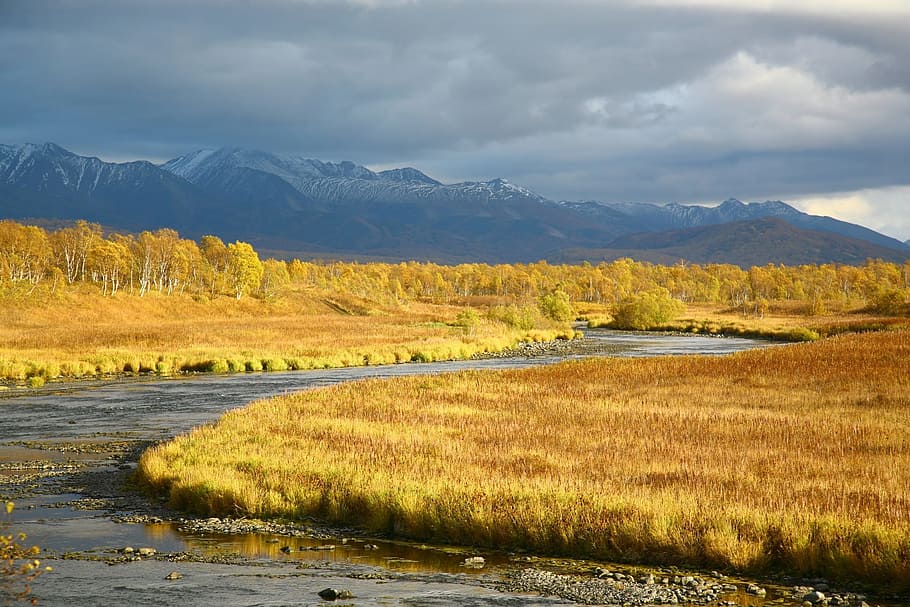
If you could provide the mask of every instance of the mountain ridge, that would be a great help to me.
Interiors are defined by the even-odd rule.
[[[130,231],[170,226],[191,237],[214,232],[225,238],[248,240],[263,249],[388,258],[502,262],[562,259],[569,250],[613,250],[634,234],[649,234],[654,243],[660,243],[664,232],[698,228],[730,231],[729,224],[775,217],[805,232],[793,232],[790,237],[822,242],[805,231],[819,232],[865,243],[870,257],[885,253],[892,260],[910,257],[910,246],[862,226],[802,212],[781,201],[743,203],[733,197],[715,206],[551,200],[505,179],[445,184],[412,167],[375,171],[350,161],[332,162],[233,147],[197,150],[157,165],[146,161],[107,163],[96,158],[79,156],[53,143],[0,146],[0,216],[90,220]],[[825,248],[833,260],[852,259],[859,255],[854,242],[826,240]],[[813,256],[793,250],[788,262],[799,263]],[[656,251],[655,246],[637,246],[629,251]],[[724,261],[722,250],[711,261]]]

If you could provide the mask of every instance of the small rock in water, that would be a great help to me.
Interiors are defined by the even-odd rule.
[[[378,545],[366,543],[368,544],[364,544],[363,549],[366,550],[377,550],[379,549]]]
[[[329,587],[322,590],[318,594],[322,599],[332,601],[339,599],[346,599],[355,598],[351,591],[343,589],[341,590]]]
[[[132,555],[135,551],[132,547],[128,546],[122,549],[121,552],[126,555]]]
[[[183,576],[182,574],[176,571],[172,571],[163,579],[168,580],[178,580],[182,578]]]
[[[473,557],[469,557],[464,560],[463,565],[464,567],[475,568],[480,568],[484,567],[485,563],[484,557],[477,556]]]
[[[291,553],[294,549],[289,546],[285,545],[286,546],[282,546],[279,550],[284,553],[287,554]]]
[[[821,592],[816,590],[807,594],[803,596],[803,600],[812,604],[820,603],[826,600],[825,594]]]
[[[746,593],[762,597],[766,595],[766,590],[760,587],[755,584],[749,584],[746,589]]]
[[[147,547],[143,547],[138,550],[138,554],[143,557],[149,557],[153,556],[157,553],[157,549]]]

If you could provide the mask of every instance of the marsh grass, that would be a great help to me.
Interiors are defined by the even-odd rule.
[[[737,310],[702,304],[689,304],[685,313],[670,321],[654,324],[645,328],[654,331],[678,332],[698,334],[761,338],[789,342],[813,341],[822,338],[844,333],[889,330],[910,327],[910,319],[906,316],[886,316],[869,312],[863,308],[846,308],[832,305],[830,312],[810,317],[805,316],[801,302],[783,303],[778,302],[762,315],[744,314]],[[606,311],[593,306],[584,311],[589,328],[612,327],[613,317]]]
[[[108,376],[122,374],[155,373],[163,375],[186,372],[226,373],[252,371],[274,371],[467,358],[479,352],[504,350],[524,340],[545,340],[571,335],[567,328],[549,324],[523,330],[480,318],[469,332],[455,322],[461,307],[414,303],[404,306],[383,306],[349,296],[335,295],[330,299],[321,292],[298,291],[278,302],[240,301],[228,297],[205,302],[189,296],[105,296],[87,291],[74,291],[47,302],[16,303],[0,302],[0,379],[37,385],[39,380]]]
[[[754,573],[782,570],[799,575],[864,580],[906,590],[910,584],[910,331],[858,334],[719,357],[670,357],[650,359],[596,359],[517,371],[476,372],[353,383],[257,402],[143,454],[137,474],[151,490],[169,496],[170,506],[202,513],[294,518],[312,516],[409,538],[586,557],[657,563],[680,563]]]

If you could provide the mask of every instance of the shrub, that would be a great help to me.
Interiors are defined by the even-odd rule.
[[[617,305],[614,314],[613,327],[621,329],[645,330],[667,322],[685,311],[685,305],[680,301],[673,298],[666,289],[660,288],[654,290],[631,294],[620,301]]]
[[[28,377],[27,381],[27,385],[31,388],[39,388],[45,386],[45,381],[43,377],[38,375]]]
[[[570,302],[568,294],[561,290],[557,289],[541,297],[538,305],[542,313],[545,317],[558,322],[569,322],[575,319],[576,314]]]
[[[869,308],[874,312],[885,315],[901,315],[906,313],[907,309],[907,302],[906,290],[898,289],[882,289],[875,294],[871,299]]]
[[[479,315],[474,309],[465,309],[457,315],[455,323],[456,326],[463,327],[466,333],[472,334],[480,319]]]
[[[488,318],[495,321],[500,322],[514,329],[527,330],[534,328],[537,320],[537,309],[525,306],[518,306],[514,304],[496,306],[490,309],[487,314]]]
[[[7,533],[14,508],[13,502],[7,502],[5,506],[5,516],[0,519],[0,594],[6,598],[4,605],[9,601],[28,600],[31,592],[31,583],[45,571],[51,571],[50,567],[40,568],[40,561],[34,558],[41,552],[39,548],[35,546],[28,548],[20,543],[26,539],[25,533],[13,534]],[[30,602],[35,603],[35,599],[31,597]]]

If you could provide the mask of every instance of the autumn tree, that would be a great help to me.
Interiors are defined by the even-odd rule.
[[[113,295],[119,290],[122,280],[129,273],[130,252],[127,245],[120,239],[112,240],[99,239],[93,246],[89,259],[92,274],[102,282],[102,295]]]
[[[260,294],[265,299],[270,299],[278,295],[290,284],[291,280],[286,263],[275,259],[268,259],[262,263],[262,275],[260,283]]]
[[[227,250],[229,259],[227,273],[229,284],[237,300],[241,299],[244,293],[254,290],[259,286],[263,273],[263,265],[253,247],[248,243],[238,241],[228,245]]]
[[[9,220],[1,220],[0,225],[0,276],[4,277],[11,282],[23,282],[35,285],[41,280],[49,266],[51,256],[51,252],[46,232],[37,226],[25,226]]]
[[[60,229],[51,235],[51,242],[53,253],[58,265],[66,277],[67,282],[71,284],[78,280],[86,281],[87,264],[89,255],[95,245],[102,237],[102,230],[99,224],[80,220],[73,226]]]
[[[228,249],[220,237],[212,235],[204,235],[200,241],[200,246],[201,252],[207,264],[205,271],[205,278],[208,283],[209,296],[214,299],[224,281],[226,272],[230,261],[230,257],[228,253]]]

